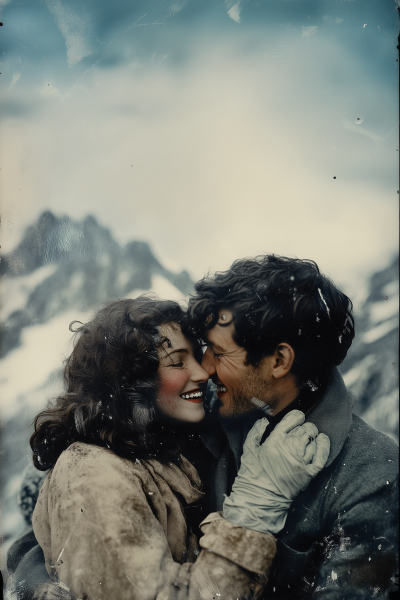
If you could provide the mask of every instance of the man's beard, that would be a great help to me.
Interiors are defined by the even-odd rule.
[[[271,386],[262,379],[256,368],[250,372],[235,391],[230,393],[231,397],[231,403],[227,406],[221,406],[219,411],[220,417],[233,417],[248,413],[254,410],[260,409],[260,403],[253,403],[251,399],[255,398],[261,400],[261,404],[265,404],[262,409],[264,413],[273,413],[277,407],[281,399],[278,395],[274,394]]]

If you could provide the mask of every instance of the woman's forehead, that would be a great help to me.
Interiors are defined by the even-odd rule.
[[[170,322],[172,323],[167,323],[160,326],[160,331],[161,337],[166,337],[170,342],[171,346],[167,345],[170,349],[183,348],[189,347],[191,345],[182,332],[180,324],[175,322]]]

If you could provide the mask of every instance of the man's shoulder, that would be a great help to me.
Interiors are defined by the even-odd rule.
[[[355,516],[354,510],[362,512],[357,518],[378,519],[383,503],[386,507],[386,511],[394,509],[397,505],[398,489],[398,448],[395,442],[386,435],[374,429],[354,414],[351,420],[351,425],[345,442],[339,454],[329,466],[321,472],[321,476],[316,478],[315,484],[317,491],[311,483],[309,494],[316,497],[320,494],[324,506],[323,511],[324,517],[329,523],[336,518],[338,513]]]
[[[347,446],[349,451],[355,452],[357,454],[361,454],[360,459],[362,459],[362,453],[369,458],[372,456],[377,460],[389,460],[398,463],[399,449],[395,441],[387,435],[375,429],[358,416],[353,414],[350,428],[348,436],[348,442]]]
[[[340,480],[354,490],[360,486],[364,489],[370,486],[375,490],[387,486],[387,481],[392,482],[396,480],[398,476],[399,450],[394,440],[373,428],[356,415],[353,415],[347,439],[340,453],[332,465],[332,470]]]

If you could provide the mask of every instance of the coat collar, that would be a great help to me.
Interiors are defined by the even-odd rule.
[[[187,504],[191,504],[203,498],[205,494],[201,490],[201,481],[196,469],[185,457],[181,456],[181,461],[180,468],[171,462],[167,463],[161,463],[154,459],[148,459],[143,462],[149,470],[165,481],[173,492],[178,493],[182,496]]]
[[[306,415],[306,421],[313,423],[317,426],[319,433],[324,433],[329,437],[331,447],[329,457],[325,467],[330,466],[337,457],[342,449],[349,433],[352,420],[352,414],[354,398],[345,385],[342,376],[337,368],[334,368],[331,373],[324,393],[319,403]]]

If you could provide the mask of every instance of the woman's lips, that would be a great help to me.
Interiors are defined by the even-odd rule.
[[[181,398],[187,401],[195,403],[202,403],[203,401],[203,394],[201,388],[196,388],[198,389],[190,390],[180,395]]]

